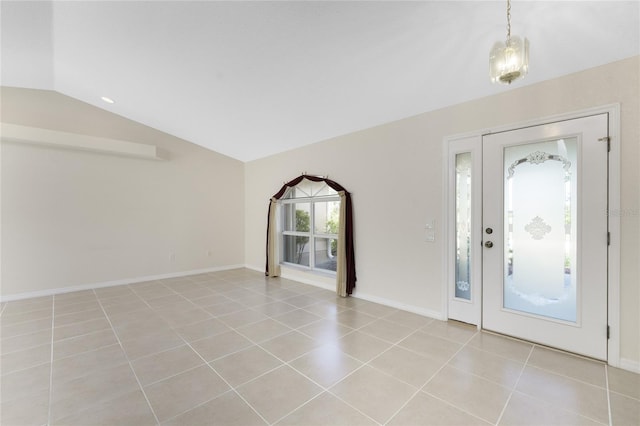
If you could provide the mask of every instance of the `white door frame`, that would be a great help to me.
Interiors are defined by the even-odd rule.
[[[608,119],[610,143],[609,162],[609,193],[608,198],[609,212],[620,212],[620,104],[610,104],[602,106],[568,113],[544,117],[496,127],[483,129],[467,133],[448,136],[443,139],[443,212],[442,247],[444,254],[442,265],[442,273],[443,279],[441,305],[444,319],[449,317],[450,284],[455,278],[455,273],[452,266],[455,261],[454,248],[451,237],[455,229],[452,211],[452,196],[450,189],[450,176],[452,172],[450,165],[450,146],[452,142],[476,137],[481,143],[481,136],[492,133],[509,131],[527,127],[543,125],[548,123],[579,118],[597,114],[608,113]],[[608,343],[608,364],[615,367],[620,367],[620,215],[614,214],[609,214],[609,228],[611,243],[609,247],[608,270],[608,324],[610,328],[610,333]],[[481,310],[477,309],[477,319],[476,323],[480,329],[482,323]],[[475,261],[473,267],[481,271],[481,262]],[[481,217],[481,211],[476,214]]]

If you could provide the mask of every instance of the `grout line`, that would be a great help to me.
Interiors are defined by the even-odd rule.
[[[47,419],[47,423],[48,425],[52,424],[52,417],[51,419],[52,412],[53,390],[53,384],[54,348],[54,342],[55,308],[55,295],[52,298],[52,306],[51,329],[51,348],[50,367],[49,390],[48,403],[47,410],[48,408]]]
[[[522,366],[521,370],[515,383],[513,387],[510,391],[509,395],[500,413],[497,422],[496,420],[496,425],[498,425],[502,419],[507,407],[508,406],[520,380],[523,374],[532,355],[536,345],[532,345],[528,355]]]
[[[608,366],[605,365],[605,378],[606,390],[607,400],[608,414],[609,426],[613,426],[612,411],[611,404],[611,400],[609,384],[608,370]]]
[[[125,350],[119,337],[108,315],[99,299],[96,294],[96,297],[101,308],[111,327],[111,330],[116,338],[117,342],[120,346],[126,359],[127,359],[129,368],[133,375],[148,405],[148,406],[156,421],[156,424],[159,426],[160,422],[146,393],[132,365],[131,361],[127,355]]]

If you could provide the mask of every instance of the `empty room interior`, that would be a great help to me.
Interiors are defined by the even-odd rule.
[[[640,1],[0,1],[0,43],[0,424],[5,425],[640,425]]]

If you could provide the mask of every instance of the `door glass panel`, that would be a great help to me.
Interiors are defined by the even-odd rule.
[[[504,235],[505,239],[503,304],[504,308],[567,321],[576,322],[576,283],[577,179],[577,138],[571,138],[504,147]]]
[[[456,284],[455,287],[455,297],[467,300],[471,300],[471,249],[470,245],[471,231],[471,152],[461,153],[456,155],[456,193],[455,200],[456,204],[455,208],[456,214],[456,252],[455,275]]]

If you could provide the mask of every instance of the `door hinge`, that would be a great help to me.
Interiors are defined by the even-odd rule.
[[[606,142],[607,144],[607,152],[610,152],[611,146],[611,139],[609,136],[605,136],[607,137],[599,138],[598,141],[602,142]]]
[[[607,339],[610,339],[610,327],[611,326],[607,325]]]
[[[611,244],[611,236],[610,232],[607,232],[607,245],[610,246]]]

